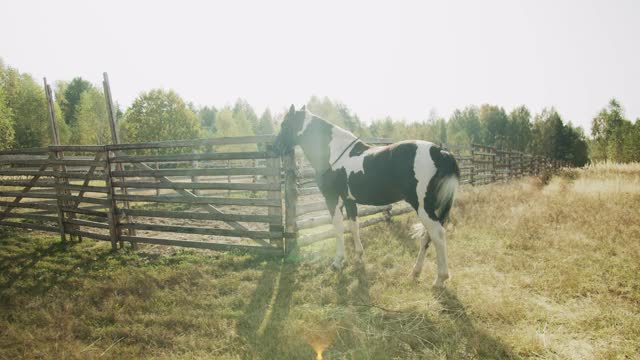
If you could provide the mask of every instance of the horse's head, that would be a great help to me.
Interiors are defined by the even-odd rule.
[[[288,112],[285,116],[281,125],[281,129],[273,144],[273,150],[279,154],[285,154],[291,152],[298,143],[299,137],[299,133],[302,128],[305,119],[306,111],[304,106],[297,112],[292,104]]]

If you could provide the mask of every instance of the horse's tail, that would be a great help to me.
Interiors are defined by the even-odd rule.
[[[460,171],[456,161],[453,155],[446,151],[440,151],[441,158],[437,166],[437,172],[435,176],[436,187],[435,188],[436,196],[434,209],[439,221],[443,223],[448,219],[449,213],[453,203],[459,182],[460,175]]]
[[[429,183],[427,191],[425,209],[432,219],[435,218],[442,224],[447,220],[456,194],[460,176],[460,171],[456,161],[453,155],[434,146],[430,152],[437,169],[436,173]],[[422,223],[414,224],[410,235],[415,238],[421,238],[426,231]]]

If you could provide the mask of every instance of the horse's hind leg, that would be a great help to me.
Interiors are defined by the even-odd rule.
[[[427,249],[431,241],[428,231],[427,232],[426,228],[422,230],[425,232],[422,235],[420,248],[418,256],[411,275],[415,278],[418,278],[423,268],[424,261]]]
[[[437,271],[438,273],[437,278],[434,283],[434,286],[439,287],[444,287],[444,281],[450,277],[448,269],[446,244],[444,228],[440,222],[432,220],[423,209],[420,209],[418,214],[421,221],[425,227],[425,229],[428,233],[428,235],[433,242],[436,250],[437,264]]]

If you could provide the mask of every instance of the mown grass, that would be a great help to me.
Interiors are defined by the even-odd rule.
[[[599,167],[565,172],[545,186],[532,178],[506,184],[461,189],[448,230],[449,255],[452,278],[446,290],[431,289],[435,266],[432,248],[422,278],[416,282],[407,277],[417,254],[417,243],[408,235],[415,217],[405,216],[361,232],[366,251],[364,265],[350,261],[342,273],[328,270],[335,245],[330,241],[306,248],[284,260],[243,253],[229,253],[149,247],[136,251],[110,252],[109,244],[90,242],[60,245],[56,237],[34,232],[6,232],[0,235],[0,358],[120,358],[313,359],[317,350],[324,350],[324,359],[518,358],[634,358],[639,356],[640,322],[640,222],[637,217],[640,203],[640,168]]]

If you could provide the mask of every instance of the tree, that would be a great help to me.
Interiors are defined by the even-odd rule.
[[[128,142],[150,142],[177,139],[192,139],[200,137],[201,129],[197,116],[189,109],[179,95],[172,90],[166,91],[159,88],[148,92],[144,92],[138,96],[127,110],[119,126],[124,139]]]
[[[630,122],[625,122],[624,129],[624,136],[622,150],[622,162],[640,162],[640,118],[633,124]]]
[[[479,115],[479,108],[475,106],[468,106],[462,110],[456,109],[451,116],[447,124],[447,137],[449,142],[453,144],[468,145],[482,142],[485,136],[484,133],[485,130],[480,122]]]
[[[242,99],[238,99],[235,104],[233,110],[233,119],[243,119],[247,121],[250,125],[253,133],[256,133],[258,126],[258,118],[254,110],[251,106],[246,100]]]
[[[77,77],[67,84],[61,84],[61,90],[64,89],[63,98],[59,100],[64,117],[65,123],[71,127],[74,127],[76,122],[76,115],[77,107],[80,102],[82,94],[86,91],[94,87],[87,81],[79,77]]]
[[[109,121],[104,94],[96,88],[91,88],[82,93],[80,101],[76,107],[76,126],[71,129],[71,144],[108,144],[112,143]]]
[[[260,118],[258,122],[258,129],[257,134],[260,135],[267,135],[274,134],[274,128],[275,130],[273,119],[270,110],[267,108],[263,113]]]
[[[333,102],[327,96],[321,99],[313,95],[306,104],[307,109],[314,114],[330,122],[346,129],[361,137],[365,137],[372,136],[366,126],[364,126],[356,114],[353,114],[347,106],[339,102]]]
[[[15,134],[15,144],[19,147],[39,147],[46,146],[52,143],[49,116],[45,94],[42,86],[35,82],[29,74],[22,74],[17,70],[10,67],[6,67],[0,62],[0,87],[4,90],[5,105],[13,115],[13,127]],[[59,136],[61,143],[68,143],[70,133],[68,128],[62,119],[62,115],[58,106],[54,102],[54,110],[56,114]]]
[[[503,108],[496,106],[485,104],[480,107],[479,114],[479,118],[480,122],[486,130],[484,133],[483,143],[486,145],[503,145],[497,143],[505,141],[506,137],[508,122],[508,118]]]
[[[215,135],[218,137],[247,136],[255,135],[254,134],[252,126],[243,114],[239,113],[240,117],[238,118],[234,118],[234,112],[229,107],[225,107],[218,112],[216,116],[216,124],[217,130]],[[246,151],[255,150],[257,146],[250,144],[243,144],[241,145],[227,145],[218,147],[218,151],[227,151],[231,150],[238,151]]]
[[[535,154],[542,155],[548,158],[567,161],[577,166],[584,166],[588,161],[588,144],[581,128],[574,128],[570,123],[565,125],[559,113],[553,108],[545,108],[540,114],[536,115],[532,130],[532,148]]]
[[[2,87],[0,87],[0,150],[8,149],[14,146],[15,132],[13,128],[13,115],[11,109],[6,105],[6,101],[4,91]]]
[[[215,122],[217,111],[216,107],[211,106],[211,107],[206,106],[199,109],[197,113],[201,125],[204,130],[209,133],[212,134],[216,132],[216,127]]]
[[[509,114],[507,132],[507,140],[511,148],[521,151],[525,151],[529,149],[531,138],[531,116],[529,110],[523,105],[512,110]]]
[[[594,159],[608,161],[606,160],[618,161],[622,161],[624,144],[625,132],[629,127],[630,122],[624,118],[624,111],[618,100],[612,99],[609,103],[608,107],[601,110],[599,114],[592,120],[592,134],[594,143],[593,150]]]

